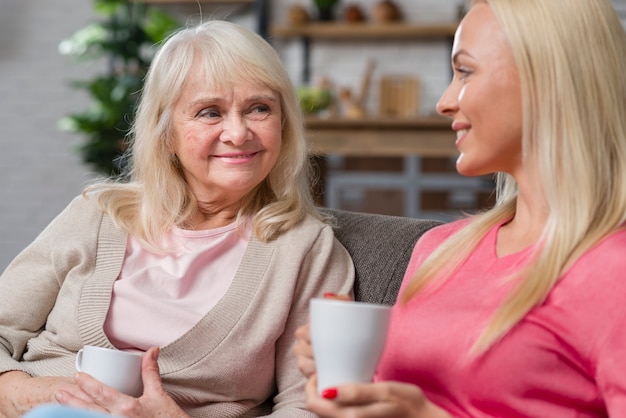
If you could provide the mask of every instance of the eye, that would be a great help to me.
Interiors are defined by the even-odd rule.
[[[206,108],[198,112],[197,117],[202,118],[216,118],[220,117],[220,112],[213,108]]]
[[[472,72],[468,69],[466,67],[460,66],[458,66],[454,68],[454,72],[457,74],[460,80],[465,80],[468,76],[472,74]]]
[[[252,106],[248,112],[248,117],[253,120],[262,120],[268,117],[272,113],[272,109],[269,105],[265,104],[258,104],[253,106]]]

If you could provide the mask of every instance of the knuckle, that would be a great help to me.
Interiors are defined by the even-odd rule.
[[[393,387],[389,385],[382,385],[381,390],[381,396],[385,399],[391,399],[395,397],[395,392]]]
[[[139,416],[141,411],[141,406],[137,400],[132,398],[120,402],[119,411],[115,411],[122,416]]]

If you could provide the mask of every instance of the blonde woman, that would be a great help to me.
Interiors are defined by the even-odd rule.
[[[375,383],[325,388],[318,397],[307,328],[299,328],[297,351],[302,371],[311,376],[307,389],[308,408],[322,417],[616,417],[626,416],[626,229],[626,75],[626,36],[609,0],[475,0],[457,30],[452,51],[453,80],[438,104],[438,111],[452,119],[452,128],[457,132],[458,172],[469,176],[498,173],[498,205],[484,213],[430,230],[416,245],[392,317],[390,333]]]
[[[54,402],[125,416],[260,417],[314,417],[304,407],[304,380],[292,354],[294,329],[306,322],[309,298],[328,292],[351,292],[354,274],[351,259],[315,208],[309,192],[308,160],[299,106],[292,86],[275,50],[259,36],[230,22],[214,21],[178,31],[163,44],[149,69],[131,138],[128,179],[95,184],[74,200],[27,249],[14,260],[0,278],[0,416],[17,417],[39,404]],[[146,373],[142,397],[130,398],[83,375],[73,380],[75,353],[85,344],[145,353]]]

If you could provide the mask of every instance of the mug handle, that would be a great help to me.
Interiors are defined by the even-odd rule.
[[[75,364],[77,371],[82,372],[82,367],[83,353],[83,349],[81,348],[77,353],[76,357]]]

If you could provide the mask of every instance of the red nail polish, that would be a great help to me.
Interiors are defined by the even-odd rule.
[[[332,292],[326,292],[322,295],[326,298],[333,297],[337,296],[336,293]]]
[[[337,389],[335,388],[330,388],[326,389],[321,392],[321,396],[326,399],[334,399],[337,397],[338,393]]]

